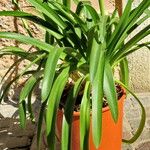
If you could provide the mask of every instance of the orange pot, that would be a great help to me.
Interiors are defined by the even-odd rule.
[[[123,113],[123,103],[125,98],[125,94],[123,94],[123,95],[118,102],[119,111],[119,115],[118,122],[115,124],[113,120],[110,112],[109,107],[107,107],[103,108],[102,129],[102,140],[99,148],[97,149],[100,150],[121,150],[122,136],[122,131]],[[74,112],[73,116],[72,131],[72,150],[80,150],[80,119],[79,121],[80,116],[80,112]],[[61,133],[62,121],[63,113],[61,110],[59,110],[57,116],[57,134],[60,141]],[[89,146],[90,150],[96,150],[96,149],[93,143],[92,136],[92,130],[90,127],[89,142]]]

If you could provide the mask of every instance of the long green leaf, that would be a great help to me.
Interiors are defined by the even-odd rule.
[[[144,0],[139,4],[140,5],[133,10],[132,11],[128,21],[128,23],[127,23],[129,28],[136,23],[136,22],[139,18],[144,12],[145,10],[149,8],[150,4],[150,1]]]
[[[99,22],[100,18],[98,14],[95,9],[91,6],[83,2],[83,6],[88,10],[95,24]]]
[[[138,21],[138,20],[140,17],[150,5],[150,2],[146,0],[143,0],[138,7],[133,10],[132,11],[129,16],[124,22],[126,22],[126,26],[125,26],[124,30],[120,31],[122,30],[119,30],[119,34],[116,35],[116,38],[113,39],[116,39],[116,42],[113,41],[112,44],[111,43],[113,49],[111,51],[115,52],[120,46],[121,44],[122,46],[122,43],[126,38],[129,34],[130,33],[137,28],[137,23],[139,26],[142,22],[143,21],[147,19],[147,17],[144,17],[144,20],[142,19]],[[115,45],[115,49],[114,47]]]
[[[37,62],[43,59],[46,55],[46,53],[44,53],[38,56],[37,57],[37,58],[27,65],[24,70],[20,73],[20,75],[21,77],[24,73],[25,72],[32,66]]]
[[[150,50],[150,42],[144,42],[146,43],[138,44],[133,48],[132,48],[126,52],[121,55],[118,60],[119,62],[119,59],[123,59],[124,58],[130,54],[142,48],[143,47],[145,47]]]
[[[60,16],[61,15],[63,17],[68,21],[74,24],[75,26],[76,22],[73,17],[67,10],[68,9],[63,9],[66,8],[59,3],[51,1],[48,2],[53,5],[57,10]]]
[[[53,48],[49,54],[47,60],[45,67],[44,76],[43,81],[41,94],[42,98],[42,102],[44,102],[48,97],[50,93],[53,82],[53,81],[55,74],[56,68],[58,61],[59,58],[63,50],[63,48]]]
[[[120,63],[120,75],[122,83],[124,83],[128,88],[129,82],[129,74],[128,61],[126,57],[125,59],[123,59]]]
[[[26,36],[25,36],[21,34],[10,32],[0,32],[0,38],[2,38],[13,39],[23,43],[30,44],[36,47],[41,48],[41,49],[46,51],[49,52],[50,52],[50,48],[51,49],[54,47],[41,41],[37,39]]]
[[[80,110],[80,149],[84,150],[88,150],[89,148],[89,137],[90,121],[90,104],[91,106],[90,99],[90,83],[91,82],[87,81],[85,86],[84,93],[82,99]]]
[[[2,85],[2,89],[0,91],[0,104],[2,100],[8,91],[10,87],[14,82],[20,78],[19,74],[18,76],[17,76],[12,80],[4,87]],[[28,75],[34,73],[35,73],[35,69],[34,71],[27,71],[22,75]]]
[[[12,16],[21,18],[32,21],[37,24],[41,26],[47,31],[51,34],[58,39],[61,39],[63,37],[59,31],[58,31],[56,27],[51,24],[50,22],[46,21],[41,18],[38,17],[25,12],[19,11],[0,11],[0,16]],[[26,30],[30,33],[28,34],[31,35],[30,31],[28,31],[29,29]],[[25,23],[24,21],[24,26],[27,26]]]
[[[122,46],[112,58],[111,63],[112,64],[124,53],[126,52],[141,40],[145,37],[150,34],[150,25],[147,26],[138,33],[132,38],[124,45]]]
[[[148,25],[138,33],[132,38],[124,45],[123,50],[128,50],[129,49],[138,42],[145,37],[150,34],[150,25]]]
[[[116,45],[111,55],[112,57],[116,52],[120,47],[121,47],[124,40],[126,40],[126,39],[129,35],[130,33],[131,35],[131,31],[132,32],[146,20],[150,17],[150,16],[148,13],[147,15],[143,17],[139,20],[138,19],[138,23],[137,21],[132,27],[131,26],[129,30],[129,26],[126,30],[125,32],[124,30],[124,32],[121,36]]]
[[[115,81],[117,82],[122,86],[133,96],[140,106],[142,111],[141,116],[141,120],[138,128],[136,132],[132,138],[128,140],[124,139],[122,141],[126,143],[131,144],[133,143],[138,139],[142,132],[145,126],[146,118],[146,114],[144,106],[142,104],[137,96],[130,90],[129,89],[128,87],[121,82],[117,80]]]
[[[90,79],[92,87],[92,122],[92,126],[93,140],[96,147],[97,148],[99,147],[101,140],[102,121],[102,112],[103,94],[103,77],[104,73],[105,59],[105,50],[106,46],[105,42],[101,44],[102,43],[97,43],[96,39],[95,38],[97,37],[94,37],[93,40],[91,52],[90,61]],[[103,38],[104,40],[104,37]]]
[[[4,55],[16,55],[24,58],[28,56],[29,55],[31,54],[27,52],[26,52],[22,49],[18,47],[8,46],[9,47],[5,47],[1,49],[0,50],[0,57],[2,57]]]
[[[25,85],[22,89],[20,94],[20,98],[19,102],[20,104],[23,100],[24,102],[27,97],[29,93],[33,87],[37,80],[36,77],[32,76],[28,79],[28,80]]]
[[[65,6],[60,4],[61,3],[58,3],[50,2],[56,5],[57,6],[61,5],[59,6],[64,10],[66,10],[69,14],[73,16],[75,21],[74,22],[70,21],[73,23],[77,22],[76,23],[76,25],[80,26],[84,33],[86,33],[87,29],[87,27],[84,21],[75,13],[69,9]],[[72,21],[72,18],[68,19],[70,20],[71,19]]]
[[[108,61],[105,62],[104,77],[104,84],[103,82],[104,87],[103,87],[104,89],[104,93],[107,99],[108,104],[111,111],[112,116],[115,122],[117,122],[118,118],[118,108],[117,97],[115,85],[113,77],[112,69]]]
[[[46,101],[43,103],[42,104],[40,110],[38,121],[37,130],[37,149],[40,150],[42,150],[40,148],[41,142],[41,138],[42,134],[41,136],[42,132],[42,127],[44,119],[46,105]]]
[[[25,128],[26,124],[26,102],[25,101],[21,101],[23,102],[19,104],[19,118],[20,116],[19,121],[20,119],[20,124],[21,128]]]
[[[55,150],[55,124],[57,111],[59,104],[60,99],[65,86],[68,79],[69,73],[69,68],[65,68],[60,74],[55,81],[52,88],[50,95],[48,99],[48,104],[46,114],[46,126],[47,140],[49,149],[53,150],[54,148]]]
[[[27,52],[21,48],[13,46],[8,46],[6,47],[5,47],[1,49],[0,50],[0,57],[4,56],[5,55],[13,55],[21,57],[21,59],[25,59],[30,61],[34,61],[37,57],[38,54],[39,56],[40,52],[39,51],[33,52],[31,53]]]
[[[36,9],[41,11],[50,18],[59,26],[63,29],[65,29],[67,27],[66,23],[62,20],[54,10],[55,9],[53,9],[46,4],[47,3],[42,3],[42,1],[40,0],[35,0],[37,1],[33,0],[26,0],[29,2],[34,6],[36,7]]]
[[[20,94],[19,105],[19,110],[20,124],[22,128],[25,128],[26,120],[26,108],[25,104],[26,104],[25,100],[29,94],[37,80],[33,75],[31,78],[30,76],[30,78],[26,83],[24,87],[22,89]]]
[[[130,28],[127,32],[126,34],[128,35],[133,31],[144,22],[150,17],[150,9],[148,13],[147,12],[145,16],[141,18],[131,27]]]
[[[105,9],[104,0],[98,0],[99,4],[100,11],[102,16],[106,15],[105,14]]]
[[[65,107],[63,118],[63,123],[62,127],[61,148],[63,150],[70,150],[71,146],[71,124],[73,116],[74,109],[74,105],[80,89],[81,85],[84,80],[84,78],[79,78],[81,79],[78,79],[73,88],[69,91],[69,95],[68,95]]]
[[[108,51],[111,52],[113,47],[114,47],[116,43],[120,37],[122,33],[122,32],[124,29],[126,25],[129,18],[129,14],[131,9],[132,3],[133,0],[129,0],[126,6],[122,16],[121,17],[119,23],[116,28],[111,37],[107,45],[108,47]]]
[[[11,65],[7,71],[2,78],[0,82],[2,85],[2,83],[7,75],[9,74],[12,69],[12,72],[14,72],[14,69],[17,64],[23,60],[24,59],[19,58],[21,59],[19,59]]]

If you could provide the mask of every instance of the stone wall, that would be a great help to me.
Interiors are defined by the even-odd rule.
[[[133,54],[132,54],[128,57],[130,69],[130,84],[133,89],[137,92],[150,92],[150,51],[146,48],[141,48],[141,49]],[[137,30],[137,32],[142,28],[147,25],[150,24],[150,18],[142,24]],[[133,7],[135,7],[143,0],[134,0],[133,5]],[[143,40],[144,41],[150,41],[150,35]]]
[[[140,92],[150,92],[150,53],[147,49],[146,51],[144,48],[137,52],[135,53],[129,57],[130,73],[130,82],[131,86],[135,91]],[[0,31],[9,31],[20,32],[24,34],[27,34],[25,30],[23,28],[21,22],[21,20],[16,18],[10,17],[0,17]],[[2,58],[0,58],[0,79],[5,74],[7,70],[11,65],[12,63],[16,62],[19,58],[12,56],[6,56]],[[32,49],[32,47],[27,45],[16,42],[16,41],[4,39],[0,39],[0,48],[5,46],[8,45],[14,45],[19,46],[27,50]],[[1,0],[0,3],[0,10],[13,10],[16,8],[12,5],[11,0]],[[12,79],[12,78],[18,74],[19,70],[23,66],[25,66],[27,62],[22,62],[21,64],[16,65],[16,68],[12,74],[9,74],[8,79],[7,77],[6,83]],[[34,24],[30,23],[30,28],[33,33],[34,36],[38,38],[42,37],[42,32],[38,26],[37,28]],[[28,12],[33,12],[29,6],[30,5],[24,1],[26,0],[19,0],[21,7]],[[106,2],[108,10],[112,12],[114,5],[115,5],[113,0],[109,0]],[[92,2],[97,8],[98,4],[97,1],[93,0]],[[134,6],[138,4],[140,0],[135,0],[134,5]],[[17,85],[14,85],[14,89],[19,88]],[[23,83],[23,80],[19,80],[19,82]],[[147,24],[148,22],[144,23]]]
[[[0,31],[4,31],[11,32],[9,31],[21,33],[27,35],[28,35],[22,24],[22,20],[14,17],[0,17]],[[0,59],[0,81],[4,75],[7,71],[8,69],[11,65],[19,60],[19,58],[15,56],[5,56],[1,58]],[[6,84],[21,72],[22,72],[23,68],[29,63],[26,61],[22,61],[18,63],[17,63],[15,67],[13,67],[13,69],[6,77],[4,81],[5,81],[3,86],[5,87]],[[4,39],[0,39],[0,48],[2,48],[6,46],[17,46],[22,48],[27,51],[34,51],[34,48],[30,45],[23,44],[13,40]],[[25,78],[21,78],[21,79],[17,81],[17,83],[13,84],[11,87],[11,91],[8,96],[15,100],[17,100],[19,91],[20,91],[22,85],[23,85]],[[31,22],[29,22],[30,29],[34,37],[39,38],[37,39],[42,39],[43,34],[41,29]],[[14,10],[16,9],[12,3],[11,0],[1,0],[0,3],[0,10]],[[22,9],[27,12],[31,13],[37,13],[33,11],[28,3],[24,0],[19,0],[19,3]],[[1,87],[3,85],[0,85],[0,89]],[[17,84],[18,82],[20,84]]]

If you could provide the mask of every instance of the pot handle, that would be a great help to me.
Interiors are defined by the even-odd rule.
[[[130,90],[129,90],[127,86],[126,86],[121,82],[117,80],[116,82],[117,82],[121,85],[133,96],[140,106],[142,111],[140,123],[138,128],[136,132],[133,137],[127,140],[126,139],[122,139],[122,142],[130,144],[136,141],[141,134],[144,128],[146,119],[146,114],[145,109],[143,105],[140,101],[138,97]]]

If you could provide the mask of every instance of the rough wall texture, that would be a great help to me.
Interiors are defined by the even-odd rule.
[[[150,51],[146,48],[141,48],[141,49],[133,54],[132,54],[128,57],[130,70],[130,84],[133,89],[137,92],[150,92]],[[142,24],[137,30],[137,31],[147,25],[150,24],[150,18]],[[134,0],[133,7],[135,7],[143,0]],[[144,41],[150,41],[150,35],[143,40]]]
[[[140,51],[135,53],[129,57],[130,73],[130,82],[133,89],[138,92],[150,92],[150,53],[148,50],[142,49]],[[24,34],[27,34],[25,30],[23,28],[20,20],[12,17],[0,17],[0,31],[9,31],[20,32]],[[17,62],[18,58],[13,56],[10,56],[6,57],[0,58],[0,78],[5,74],[7,70],[13,62]],[[27,45],[18,43],[14,41],[5,39],[0,39],[0,48],[5,46],[8,45],[14,45],[19,46],[27,50],[32,49],[32,47]],[[13,5],[11,4],[11,0],[1,0],[0,3],[0,10],[11,10],[15,9]],[[30,28],[33,33],[33,35],[39,38],[42,36],[42,31],[37,28],[34,24],[30,23]],[[21,68],[26,65],[26,62],[22,62],[21,64],[16,66],[15,72],[9,75],[9,76],[6,82],[7,82],[13,78],[13,77],[19,73],[18,69]],[[25,0],[19,0],[20,4],[22,8],[29,12],[32,12],[31,8],[26,6],[29,6],[29,4],[25,3]],[[114,0],[109,0],[106,3],[109,10],[110,11],[112,11],[115,4],[114,5]],[[98,8],[98,4],[96,0],[92,0],[92,3]],[[141,1],[139,0],[135,0],[134,5],[135,6]],[[15,85],[14,84],[14,88],[20,88]],[[144,23],[147,24],[148,22]],[[148,38],[145,39],[148,40]],[[19,81],[22,82],[22,80]]]
[[[23,28],[22,21],[19,19],[12,17],[0,17],[0,31],[5,31],[9,32],[9,31],[22,33],[23,34],[27,35],[27,33],[25,29]],[[1,58],[0,59],[0,79],[2,78],[7,71],[8,69],[13,63],[18,61],[19,59],[18,57],[14,56],[5,56]],[[27,51],[32,51],[35,49],[30,45],[28,45],[17,42],[13,40],[4,39],[0,39],[0,48],[2,48],[6,46],[18,46],[26,50]],[[23,61],[16,64],[14,71],[10,71],[12,72],[6,76],[5,84],[3,86],[4,86],[11,80],[20,73],[27,64],[29,62],[25,61]],[[23,83],[25,79],[21,78],[21,79],[17,81],[17,83],[12,85],[11,87],[11,91],[8,96],[14,99],[14,100],[17,99],[19,91],[20,91],[22,84],[20,83]],[[15,10],[15,8],[12,4],[11,0],[1,0],[0,3],[0,10]],[[34,24],[30,22],[30,30],[31,30],[34,37],[41,39],[42,35],[42,30]],[[32,7],[27,7],[30,5],[23,0],[19,0],[19,5],[20,3],[21,8],[27,12],[29,12],[36,13],[30,8]],[[1,88],[2,85],[0,85]],[[18,83],[20,84],[17,84]]]

